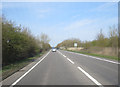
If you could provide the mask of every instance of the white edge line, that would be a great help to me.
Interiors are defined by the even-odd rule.
[[[24,77],[31,71],[33,70],[31,69],[34,69],[38,64],[44,60],[46,56],[50,53],[50,51],[38,62],[30,69],[18,79],[9,87],[13,87],[15,85]]]
[[[85,71],[81,68],[80,67],[76,67],[81,71],[91,80],[97,85],[100,87],[103,87],[101,83],[100,83],[90,75]]]
[[[96,59],[108,62],[116,64],[120,64],[119,62],[116,62],[105,59],[100,58],[92,56],[82,54],[78,53],[70,52],[66,51],[66,52],[75,54],[84,56],[94,58],[92,59]]]
[[[74,64],[74,62],[68,58],[66,59],[73,64]]]

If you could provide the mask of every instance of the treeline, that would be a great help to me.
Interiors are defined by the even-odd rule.
[[[67,49],[69,47],[74,47],[74,43],[77,43],[78,47],[81,47],[81,43],[82,43],[79,39],[75,38],[71,38],[66,40],[65,40],[57,45],[56,47],[58,48],[63,47]]]
[[[91,47],[111,47],[117,49],[118,47],[118,36],[119,38],[118,29],[117,30],[116,26],[111,26],[113,27],[109,27],[109,31],[108,36],[107,38],[102,31],[102,28],[100,31],[97,35],[95,40],[89,41],[80,41],[80,39],[69,39],[65,40],[57,45],[58,49],[60,47],[65,47],[66,48],[70,47],[74,47],[74,43],[78,43],[78,47],[84,47],[84,49],[89,49]]]
[[[26,58],[32,57],[42,52],[43,51],[48,50],[50,47],[49,43],[49,39],[47,35],[45,34],[41,34],[39,37],[39,38],[32,35],[29,29],[21,26],[22,25],[18,26],[15,26],[17,25],[13,22],[6,20],[6,18],[2,18],[2,55],[3,61],[2,59],[3,63],[2,61],[3,66],[22,60]]]

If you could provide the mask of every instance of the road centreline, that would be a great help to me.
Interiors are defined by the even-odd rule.
[[[67,59],[70,63],[74,64],[74,62],[68,58]]]
[[[67,59],[70,63],[74,64],[74,62],[68,58]],[[62,53],[58,51],[62,56],[66,57],[66,56],[62,54]]]
[[[76,67],[82,72],[91,80],[97,85],[100,87],[105,87],[95,79],[85,71],[80,67]]]
[[[59,50],[58,52],[62,55],[62,54]]]
[[[62,56],[67,57],[65,55]]]
[[[62,56],[67,57],[64,55],[59,51],[58,51]]]
[[[74,62],[68,58],[67,59],[70,63],[74,64]],[[62,54],[62,53],[58,51],[62,56],[66,57],[66,56]]]
[[[80,67],[78,66],[77,68],[84,74],[92,81],[97,85],[100,87],[105,87],[95,79],[93,77]],[[68,58],[67,59],[70,63],[74,64],[74,62]],[[62,53],[58,51],[62,56],[63,54]],[[86,54],[86,56],[87,56],[87,55]]]
[[[115,62],[110,60],[100,58],[92,56],[82,54],[78,53],[70,52],[66,51],[66,52],[75,54],[84,56],[88,57],[99,60],[104,61],[115,64],[120,64],[119,62]]]
[[[51,50],[38,62],[30,69],[18,79],[9,87],[13,87],[15,85],[24,77],[31,71],[40,63],[47,57]]]
[[[58,51],[63,57],[67,57],[65,55]]]

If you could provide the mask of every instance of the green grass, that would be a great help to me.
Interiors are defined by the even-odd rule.
[[[88,55],[92,56],[96,56],[97,57],[110,59],[114,60],[118,60],[116,61],[120,60],[120,58],[113,56],[109,56],[98,54],[90,53],[78,51],[76,51],[66,50],[69,51],[79,53]]]
[[[21,61],[16,62],[13,64],[12,64],[2,67],[2,70],[0,70],[0,75],[2,72],[2,79],[4,79],[16,72],[20,70],[21,69],[35,60],[44,54],[46,52],[43,52],[33,57],[27,58]]]

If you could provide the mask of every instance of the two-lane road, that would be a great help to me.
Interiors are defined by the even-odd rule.
[[[41,60],[23,75],[11,84],[16,85],[118,85],[118,65],[116,62],[114,63],[107,61],[97,59],[89,57],[90,56],[81,55],[74,53],[69,52],[61,50],[57,50],[57,52],[53,52],[51,51],[46,54]]]

